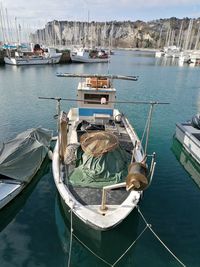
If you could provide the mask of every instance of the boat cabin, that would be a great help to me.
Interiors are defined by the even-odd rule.
[[[85,119],[89,117],[99,118],[110,119],[113,117],[114,102],[115,102],[116,94],[116,89],[112,87],[111,80],[105,77],[89,77],[91,78],[86,78],[86,80],[85,81],[81,81],[78,86],[77,97],[78,100],[83,100],[78,102],[78,107],[79,119]]]

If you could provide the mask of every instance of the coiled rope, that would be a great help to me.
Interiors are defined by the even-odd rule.
[[[70,267],[71,255],[72,247],[72,243],[73,237],[77,239],[87,250],[97,258],[103,262],[107,265],[111,267],[114,267],[127,253],[135,244],[141,237],[148,228],[158,240],[165,248],[176,260],[181,266],[186,267],[186,265],[170,250],[167,246],[159,237],[154,231],[151,224],[147,223],[147,221],[144,216],[140,210],[139,206],[136,206],[138,212],[141,217],[146,225],[145,227],[137,237],[131,244],[117,260],[112,264],[107,261],[98,255],[93,251],[83,242],[73,233],[73,220],[72,216],[73,212],[71,208],[70,213],[70,236],[70,241],[69,252],[68,267]]]

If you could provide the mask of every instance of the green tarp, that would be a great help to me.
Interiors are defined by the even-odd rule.
[[[128,171],[128,166],[130,161],[130,157],[128,153],[119,147],[98,157],[91,156],[84,153],[80,146],[77,150],[77,155],[76,167],[69,177],[70,183],[76,186],[84,186],[100,188],[107,185],[118,183],[123,181],[127,175]]]

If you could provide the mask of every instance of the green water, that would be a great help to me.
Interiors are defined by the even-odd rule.
[[[71,79],[59,78],[54,75],[58,72],[107,73],[130,75],[139,75],[139,80],[135,82],[123,81],[115,81],[118,100],[157,100],[171,103],[169,105],[157,106],[154,111],[149,147],[149,152],[156,151],[157,163],[152,185],[145,193],[140,203],[140,208],[145,217],[158,235],[181,261],[187,266],[200,267],[200,189],[190,175],[179,162],[173,147],[173,136],[175,132],[175,124],[189,119],[200,110],[200,69],[186,66],[180,67],[168,61],[154,59],[153,54],[128,51],[116,51],[109,66],[105,64],[76,64],[49,66],[4,66],[0,67],[0,141],[7,140],[28,128],[41,126],[52,129],[56,132],[55,105],[54,101],[39,100],[37,96],[53,97],[58,96],[68,98],[75,98],[78,79]],[[6,208],[0,212],[0,267],[24,266],[31,267],[37,266],[46,267],[68,267],[68,261],[70,238],[69,212],[64,209],[55,188],[51,169],[51,164],[47,161],[33,183],[32,182],[25,192]],[[113,264],[144,229],[145,225],[140,215],[135,211],[120,226],[109,233],[101,233],[89,229],[73,218],[74,234],[96,253],[109,263]],[[181,266],[156,239],[148,229],[116,266],[154,267]],[[71,261],[71,266],[108,266],[89,252],[75,237],[72,242]],[[148,110],[146,106],[121,104],[117,105],[128,117],[141,137]],[[68,110],[74,103],[62,102],[62,108]]]

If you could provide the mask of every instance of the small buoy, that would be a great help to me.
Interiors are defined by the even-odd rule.
[[[48,156],[51,161],[53,158],[53,152],[50,150],[48,150]]]

